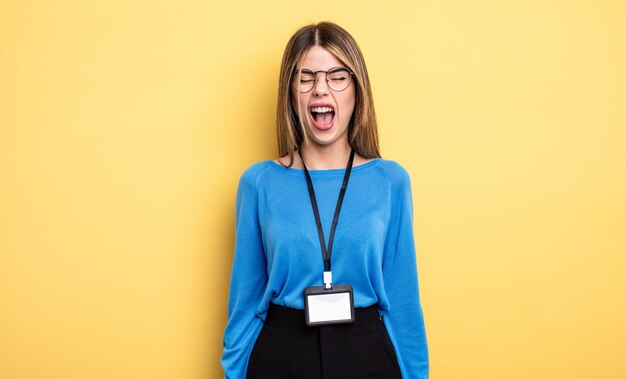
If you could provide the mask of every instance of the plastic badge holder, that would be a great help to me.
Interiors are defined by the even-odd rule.
[[[332,289],[325,289],[324,286],[305,288],[304,292],[306,323],[308,326],[329,325],[350,323],[354,321],[355,317],[352,285],[347,284],[333,285]]]

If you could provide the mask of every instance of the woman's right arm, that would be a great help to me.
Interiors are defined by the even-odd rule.
[[[263,246],[258,214],[258,195],[257,182],[260,172],[258,165],[254,165],[243,173],[240,179],[236,202],[236,234],[235,249],[232,269],[228,307],[228,321],[224,336],[224,348],[222,358],[222,365],[226,379],[245,379],[248,360],[255,341],[263,325],[263,321],[256,315],[263,297],[267,283],[267,264]]]

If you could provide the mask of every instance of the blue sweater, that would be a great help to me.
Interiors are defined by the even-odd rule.
[[[315,221],[310,202],[304,171],[282,166],[272,161],[265,161],[253,165],[241,175],[236,202],[236,240],[228,308],[228,323],[225,330],[222,363],[227,379],[245,379],[249,356],[264,322],[269,303],[304,310],[303,291],[305,287],[322,285],[323,263]],[[375,159],[353,168],[336,230],[332,258],[333,283],[353,285],[355,307],[366,307],[376,303],[396,350],[403,377],[409,379],[424,379],[428,377],[429,365],[424,323],[419,297],[412,219],[412,198],[409,174],[397,163],[382,159]],[[345,169],[310,170],[325,236],[329,236],[331,223]]]

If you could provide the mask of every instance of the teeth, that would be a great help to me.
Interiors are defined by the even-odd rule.
[[[317,113],[325,113],[332,112],[333,110],[332,108],[328,107],[315,107],[310,109],[312,110],[310,111]]]

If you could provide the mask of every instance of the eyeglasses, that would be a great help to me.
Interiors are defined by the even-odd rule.
[[[315,86],[318,80],[316,75],[319,73],[324,73],[327,85],[332,91],[339,92],[345,90],[350,84],[354,73],[343,67],[334,67],[327,71],[320,70],[315,72],[305,69],[295,70],[291,81],[292,88],[301,93],[306,93],[311,91]]]

